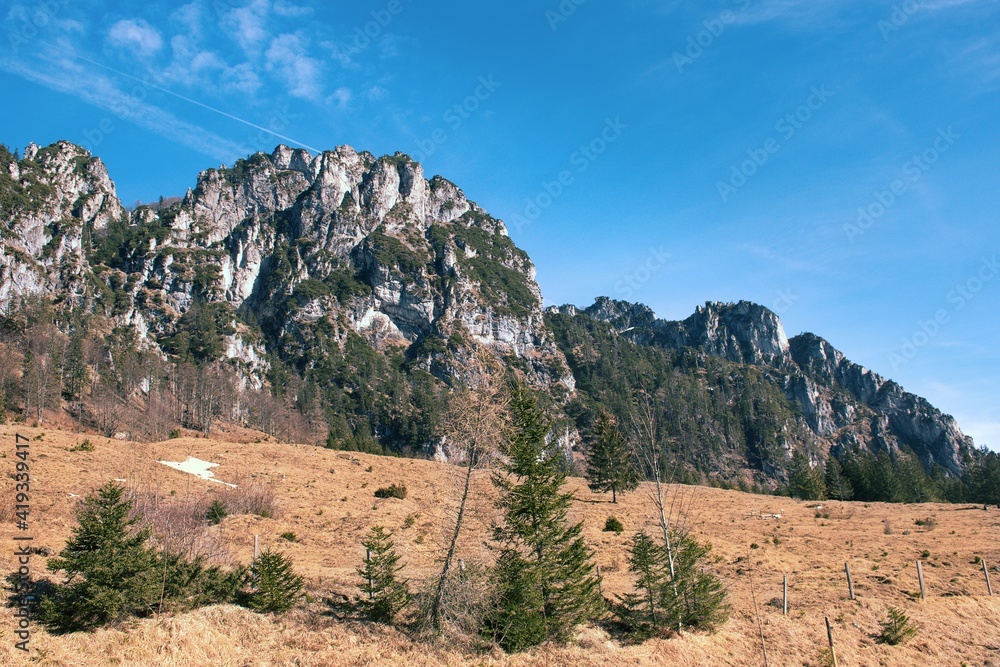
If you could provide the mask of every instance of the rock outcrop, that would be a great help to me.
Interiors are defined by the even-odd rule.
[[[440,377],[459,375],[473,339],[518,360],[531,383],[546,389],[559,382],[570,388],[573,381],[544,326],[540,292],[531,260],[509,240],[505,226],[466,198],[460,188],[440,177],[425,179],[421,166],[402,154],[378,158],[345,146],[316,155],[279,145],[271,155],[258,153],[230,168],[207,169],[180,201],[168,206],[144,206],[126,213],[103,164],[78,147],[64,141],[44,149],[29,146],[22,160],[5,159],[6,190],[21,197],[4,214],[0,284],[0,309],[30,294],[56,294],[82,302],[94,303],[120,323],[133,326],[148,345],[156,346],[177,331],[178,322],[197,302],[229,306],[235,330],[225,348],[258,375],[267,351],[277,351],[302,365],[353,330],[381,350],[421,346],[429,351],[419,364]],[[236,315],[260,324],[262,338],[236,325]]]
[[[698,352],[768,369],[769,375],[798,407],[809,428],[835,451],[846,446],[913,451],[929,471],[938,465],[955,474],[961,471],[965,454],[975,446],[971,438],[964,435],[953,418],[940,412],[924,399],[904,391],[899,385],[853,363],[826,341],[810,333],[788,339],[777,315],[764,307],[751,303],[708,303],[682,322],[657,319],[647,306],[600,298],[583,312],[590,317],[607,322],[633,342],[678,350],[692,348]],[[574,306],[562,306],[558,312],[574,315],[577,311]]]
[[[422,167],[403,154],[379,157],[344,146],[317,155],[283,146],[222,168],[205,170],[185,196],[126,211],[102,162],[74,144],[60,142],[41,149],[31,144],[19,159],[0,147],[0,313],[32,295],[48,296],[64,309],[97,313],[111,325],[134,328],[140,345],[165,356],[190,354],[190,332],[205,326],[225,339],[210,352],[230,361],[248,382],[261,387],[274,357],[303,374],[323,365],[327,384],[348,341],[359,339],[398,369],[426,371],[439,380],[461,382],[476,343],[492,349],[505,365],[565,406],[577,384],[545,320],[533,263],[511,240],[503,223],[469,200],[457,186],[442,177],[425,178]],[[814,453],[820,440],[829,450],[851,446],[914,451],[928,469],[939,465],[956,474],[972,444],[952,418],[891,382],[852,363],[823,339],[808,333],[789,340],[774,312],[753,303],[707,303],[684,321],[662,321],[646,306],[601,298],[583,312],[569,305],[556,309],[565,315],[602,321],[634,344],[694,352],[755,368],[797,407],[794,424],[808,435],[800,446]],[[711,401],[714,389],[707,386],[702,401]]]

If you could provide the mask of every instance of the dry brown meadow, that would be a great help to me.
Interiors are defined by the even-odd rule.
[[[182,438],[154,444],[131,443],[44,429],[0,425],[2,515],[0,569],[13,571],[13,486],[15,430],[31,437],[32,545],[59,551],[74,524],[73,509],[78,499],[109,479],[128,479],[177,502],[219,492],[220,486],[158,464],[157,460],[184,461],[189,455],[220,464],[214,474],[225,482],[255,477],[272,487],[282,510],[279,518],[229,517],[213,530],[236,560],[250,561],[253,535],[291,555],[297,570],[308,577],[313,601],[280,618],[261,616],[236,607],[222,606],[137,622],[125,628],[55,637],[34,627],[29,656],[15,650],[12,618],[0,622],[0,664],[83,666],[112,665],[137,666],[417,665],[421,666],[764,665],[753,600],[755,596],[770,666],[819,665],[827,639],[823,617],[831,619],[840,666],[942,665],[1000,666],[1000,510],[966,505],[897,505],[830,502],[817,504],[708,488],[670,487],[690,507],[689,522],[698,539],[713,545],[711,569],[727,583],[732,607],[731,620],[714,635],[690,633],[637,646],[622,646],[600,628],[584,628],[571,647],[545,647],[517,656],[471,654],[427,644],[389,628],[341,621],[327,613],[324,598],[357,595],[355,568],[363,557],[360,541],[371,525],[380,524],[393,531],[414,588],[433,574],[457,493],[459,469],[436,462],[387,458],[331,451],[308,446]],[[624,496],[616,506],[605,496],[592,494],[581,479],[569,480],[577,495],[571,518],[584,521],[586,537],[602,568],[606,596],[630,589],[625,548],[636,529],[654,527],[653,507],[643,490]],[[472,527],[461,547],[463,560],[485,557],[485,529],[492,517],[488,476],[482,473]],[[919,635],[900,646],[879,645],[874,637],[889,605],[903,608],[920,627]],[[410,491],[404,500],[373,498],[375,488],[402,482]],[[978,556],[991,564],[996,597],[989,598]],[[623,535],[601,532],[608,515],[616,515],[626,527]],[[782,575],[789,575],[790,612],[783,617],[780,603]],[[920,600],[915,563],[923,560],[928,599]],[[858,598],[850,602],[843,567],[849,561]],[[97,446],[93,452],[69,451],[86,437]],[[44,574],[44,558],[32,559],[33,573]],[[747,517],[750,513],[777,514],[780,518]],[[295,542],[280,537],[294,532]]]

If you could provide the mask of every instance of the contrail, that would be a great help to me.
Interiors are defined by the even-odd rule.
[[[273,136],[316,153],[322,153],[322,151],[292,138],[281,134],[196,100],[162,87],[156,84],[121,71],[50,43],[35,39],[39,43],[100,68],[137,82],[171,96],[194,105],[200,107],[247,126],[267,133]]]

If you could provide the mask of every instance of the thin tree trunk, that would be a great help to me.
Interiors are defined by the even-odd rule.
[[[470,491],[472,474],[475,464],[475,458],[470,451],[468,459],[462,496],[454,529],[436,589],[431,612],[431,626],[436,630],[440,630],[440,614],[446,580],[457,549],[457,545],[464,518],[465,511]]]

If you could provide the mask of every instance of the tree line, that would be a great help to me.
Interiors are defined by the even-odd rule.
[[[163,440],[187,429],[209,434],[219,421],[238,423],[284,441],[318,441],[327,430],[315,387],[288,372],[265,387],[255,387],[233,363],[200,358],[188,344],[175,348],[180,354],[164,356],[142,344],[134,328],[128,326],[104,327],[103,320],[78,311],[67,313],[45,299],[28,300],[0,318],[0,422],[10,418],[39,426],[45,425],[48,414],[63,410],[82,428],[92,429],[109,438],[121,434],[135,440]],[[271,375],[282,375],[283,366],[275,359]]]
[[[794,453],[787,468],[788,483],[782,490],[785,494],[807,500],[833,499],[872,502],[913,503],[941,501],[960,503],[965,502],[1000,505],[1000,454],[983,448],[974,456],[969,457],[960,476],[947,475],[942,471],[929,475],[915,456],[902,452],[857,450],[849,449],[838,456],[832,453],[823,464],[814,466],[802,452]]]

